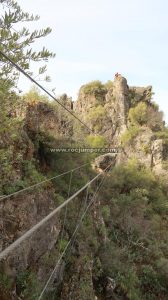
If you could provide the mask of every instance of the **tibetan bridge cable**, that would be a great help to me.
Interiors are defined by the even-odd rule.
[[[28,238],[41,227],[55,215],[64,207],[70,202],[84,190],[93,182],[103,174],[104,173],[100,173],[97,175],[80,189],[70,197],[66,200],[60,206],[55,209],[49,214],[45,217],[39,222],[30,229],[23,234],[23,235],[10,245],[3,250],[0,254],[0,260],[4,259],[9,254],[13,251],[24,241]],[[109,166],[103,171],[105,172],[108,170]]]
[[[5,200],[5,199],[9,198],[13,196],[15,196],[19,194],[28,190],[30,190],[45,183],[53,180],[67,174],[79,169],[80,169],[89,164],[90,163],[85,163],[87,164],[84,164],[80,166],[65,172],[55,176],[55,177],[50,178],[37,183],[33,185],[32,185],[20,190],[8,195],[3,196],[0,198],[0,202]]]
[[[16,63],[7,55],[2,51],[0,49],[0,54],[8,61],[20,72],[36,85],[42,90],[50,97],[55,101],[70,114],[77,120],[85,127],[89,130],[90,133],[94,133],[93,132],[88,126],[88,125],[81,120],[70,110],[66,107],[57,99],[45,88],[34,79],[23,69]],[[3,44],[3,43],[1,44],[5,46],[7,46]]]
[[[96,196],[102,186],[103,183],[105,178],[105,173],[95,192],[93,195],[92,199],[84,210],[84,211],[78,222],[72,235],[71,238],[67,244],[65,248],[61,254],[56,264],[47,281],[42,291],[37,300],[41,300],[43,297],[46,290],[58,268],[61,262],[61,261],[66,253],[70,245],[70,250],[72,246],[71,244],[73,240],[76,236],[76,234],[78,231],[80,227],[87,212],[92,205],[95,201],[96,200]],[[112,163],[104,170],[109,170],[110,166],[111,168]],[[87,194],[86,198],[88,195],[88,188],[87,190]]]

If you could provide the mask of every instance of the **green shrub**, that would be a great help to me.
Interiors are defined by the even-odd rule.
[[[139,102],[134,108],[130,108],[128,117],[131,123],[133,124],[137,124],[142,125],[146,123],[148,119],[147,109],[147,105],[143,102]]]
[[[28,93],[26,93],[23,97],[23,99],[27,102],[31,104],[33,104],[37,103],[41,101],[42,102],[48,103],[49,101],[47,96],[41,94],[39,89],[35,86],[32,86]]]
[[[131,126],[121,135],[120,140],[122,145],[125,146],[129,145],[138,134],[141,130],[138,126],[134,125],[135,126]]]
[[[45,177],[37,170],[33,160],[32,161],[26,160],[24,160],[22,164],[23,171],[24,177],[23,179],[34,183],[39,182],[45,179]]]
[[[67,245],[68,244],[68,240],[63,239],[59,241],[58,247],[59,251],[63,252]]]
[[[63,196],[57,193],[54,194],[56,204],[59,205],[61,205],[65,200]]]
[[[162,282],[165,283],[165,284],[168,288],[168,260],[167,258],[163,258],[163,257],[159,259],[156,263],[156,267],[161,277]]]
[[[34,184],[40,182],[46,178],[35,168],[34,161],[23,160],[21,168],[22,168],[22,172],[23,174],[22,178],[14,181],[8,179],[9,175],[3,183],[2,189],[4,194],[9,194],[15,192],[28,186],[31,184]],[[10,175],[14,177],[15,175],[15,169],[13,166],[13,165],[8,164],[5,170],[5,168],[4,167],[4,171],[9,173]],[[40,189],[44,187],[44,185],[40,186],[37,188]]]
[[[91,120],[96,121],[100,118],[102,119],[104,117],[105,113],[105,108],[101,105],[98,106],[91,109],[90,110],[87,118],[89,119],[87,120]]]
[[[98,231],[99,235],[104,236],[102,237],[106,236],[107,230],[106,226],[104,225],[106,224],[102,224],[100,225],[99,226]]]
[[[16,281],[17,289],[19,293],[20,296],[21,294],[24,299],[32,300],[36,300],[38,297],[41,290],[41,287],[39,283],[35,273],[27,270],[18,274]]]
[[[163,112],[159,111],[159,108],[155,105],[154,104],[148,105],[147,104],[143,102],[139,102],[135,107],[130,108],[128,116],[128,118],[130,121],[132,125],[139,125],[141,126],[145,124],[152,130],[157,132],[158,131],[162,129],[163,129]]]
[[[100,260],[99,257],[95,257],[94,260],[93,269],[94,267],[93,271],[94,275],[94,278],[98,279],[98,278],[102,276],[103,272],[102,265]]]
[[[159,274],[154,270],[152,266],[148,265],[146,265],[142,267],[142,271],[141,280],[142,290],[143,288],[144,292],[148,292],[149,296],[151,293],[151,296],[158,293],[163,290],[163,288],[160,282]],[[156,299],[155,297],[152,299]],[[148,299],[150,299],[149,297]]]
[[[164,129],[155,133],[156,138],[160,138],[166,141],[168,141],[168,127],[165,127]]]
[[[151,153],[151,149],[150,144],[148,144],[142,143],[140,149],[144,152],[142,153],[147,154]]]
[[[103,136],[99,135],[93,136],[94,135],[90,135],[86,137],[86,144],[91,147],[96,148],[101,147],[99,148],[104,147],[108,144],[107,143],[106,138]]]
[[[10,290],[10,289],[12,285],[12,280],[5,274],[0,273],[0,287],[4,290]]]
[[[94,130],[97,132],[101,130],[106,117],[105,112],[105,108],[101,105],[99,105],[96,107],[91,108],[87,116],[87,119],[91,124]]]
[[[151,105],[154,109],[156,111],[160,110],[159,109],[159,105],[154,101],[153,102],[152,100]]]
[[[133,300],[141,300],[142,295],[141,295],[139,287],[139,280],[135,270],[134,271],[133,267],[128,269],[122,274],[118,273],[117,280],[119,285],[121,289],[124,294],[127,294],[128,298],[128,299]]]
[[[101,196],[102,208],[107,206],[110,210],[110,219],[106,224],[107,228],[106,232],[108,242],[100,252],[100,256],[103,270],[106,275],[114,279],[122,296],[127,295],[128,299],[146,300],[167,299],[168,287],[167,281],[168,275],[167,251],[168,247],[167,218],[167,196],[160,180],[154,176],[151,170],[138,163],[135,159],[131,159],[126,166],[116,166],[106,180]]]
[[[105,85],[106,89],[108,90],[112,88],[113,88],[113,82],[110,80],[106,82]]]
[[[168,172],[168,158],[165,162],[164,160],[162,164],[163,169],[167,170]]]
[[[87,95],[93,95],[91,94],[98,95],[105,95],[107,91],[107,89],[105,87],[101,82],[102,81],[100,81],[96,80],[98,81],[93,81],[87,84],[82,87],[83,92]]]
[[[120,199],[121,204],[124,203],[125,196],[127,195],[131,196],[130,201],[132,201],[135,199],[146,199],[148,204],[149,202],[152,207],[154,211],[155,209],[158,213],[167,212],[167,199],[162,188],[162,184],[157,180],[151,170],[147,168],[142,165],[136,163],[136,161],[132,160],[127,165],[123,166],[119,166],[114,168],[110,176],[106,181],[109,188],[104,190],[107,198],[111,196],[111,197],[115,195]],[[136,194],[132,193],[136,191]],[[139,193],[138,197],[137,191]],[[128,199],[125,200],[128,202]]]
[[[102,208],[102,213],[103,219],[106,221],[104,222],[108,222],[110,217],[110,209],[108,205],[104,206]]]

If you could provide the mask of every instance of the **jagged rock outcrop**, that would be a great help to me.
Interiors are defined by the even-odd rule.
[[[121,135],[125,130],[127,126],[127,119],[129,107],[128,94],[129,90],[126,79],[120,75],[115,77],[113,84],[113,87],[107,92],[106,97],[105,109],[106,109],[107,116],[111,121],[111,123],[112,127],[108,131],[107,136],[110,132],[110,138],[112,138],[113,142],[114,143],[118,143],[119,135]]]
[[[119,74],[115,76],[115,77],[112,85],[104,90],[100,85],[97,85],[97,89],[91,90],[88,94],[88,85],[84,86],[80,89],[79,94],[78,100],[74,104],[74,108],[76,113],[81,115],[83,120],[87,121],[94,132],[99,134],[103,134],[108,140],[113,145],[119,143],[119,139],[121,135],[127,128],[128,116],[129,108],[132,106],[131,101],[135,103],[142,101],[146,102],[146,103],[150,102],[152,93],[152,87],[143,88],[133,87],[129,88],[126,78],[125,78]],[[101,126],[96,126],[101,118]],[[95,111],[95,115],[94,114],[94,109]],[[97,114],[97,118],[95,116]]]
[[[73,103],[72,97],[68,97],[67,94],[64,94],[60,96],[58,100],[60,101],[58,102],[61,102],[67,109],[72,110],[73,110],[73,106],[74,102]]]
[[[7,178],[11,186],[8,191],[9,195],[12,192],[12,188],[21,189],[40,181],[45,177],[35,169],[42,167],[38,151],[39,143],[38,139],[40,134],[47,139],[48,135],[55,139],[64,136],[72,130],[70,123],[67,127],[65,124],[67,119],[49,105],[42,102],[31,105],[27,105],[23,115],[19,109],[18,111],[19,117],[15,114],[9,117],[16,118],[23,118],[23,122],[18,129],[18,136],[17,141],[10,145],[10,150],[13,154],[11,158],[12,171]],[[0,274],[5,274],[6,278],[10,278],[12,285],[10,289],[6,291],[4,286],[1,286],[0,280],[0,300],[19,300],[21,296],[17,282],[18,274],[24,275],[33,272],[36,274],[36,278],[44,285],[47,273],[51,273],[53,266],[46,264],[45,259],[52,256],[53,258],[58,256],[55,250],[55,246],[60,231],[61,225],[58,213],[56,217],[47,222],[47,225],[37,231],[4,259],[0,263]],[[59,201],[54,189],[52,183],[48,183],[19,194],[14,197],[10,197],[0,202],[0,229],[1,233],[0,248],[0,252],[40,221],[54,209],[58,205]]]
[[[127,122],[127,116],[129,108],[128,98],[129,88],[127,84],[127,80],[124,77],[120,76],[116,76],[118,77],[115,77],[113,87],[113,96],[118,105],[117,109],[119,113],[118,117],[120,122],[120,127],[122,127],[121,131],[125,129]]]
[[[111,85],[104,90],[100,84],[95,87],[90,84],[82,87],[79,93],[78,99],[75,105],[75,111],[82,116],[83,120],[87,121],[90,127],[97,134],[103,135],[107,140],[109,145],[113,147],[122,146],[123,151],[117,155],[116,164],[124,163],[134,156],[139,162],[143,163],[150,168],[154,168],[156,172],[161,168],[164,158],[163,140],[158,140],[155,133],[163,128],[162,112],[156,111],[156,107],[151,103],[152,93],[152,86],[142,87],[129,87],[125,78],[117,73]],[[140,102],[146,104],[148,111],[148,123],[143,126],[140,124],[136,134],[129,132],[129,129],[131,125],[128,116],[130,108],[134,107]],[[128,136],[129,135],[134,134],[134,136],[130,138],[130,142],[124,145],[121,144],[121,136],[128,131]],[[96,163],[101,160],[103,156],[101,156]]]
[[[40,102],[36,103],[38,104],[33,105],[29,105],[26,114],[25,125],[28,132],[33,135],[36,134],[43,133],[58,139],[63,137],[72,135],[72,121],[68,119],[68,116],[63,114],[61,110],[60,112],[58,105],[56,110],[53,107],[46,103]]]
[[[146,87],[130,87],[129,90],[129,95],[136,104],[137,101],[137,103],[141,101],[149,102],[149,103],[151,102],[152,90],[152,86],[148,86]]]
[[[110,168],[114,167],[115,166],[117,154],[112,154],[108,153],[110,154],[101,155],[96,158],[93,164],[93,166],[97,171],[101,172],[110,166]]]
[[[46,266],[44,258],[50,255],[55,248],[55,244],[59,235],[60,227],[59,215],[57,218],[52,219],[43,227],[37,231],[6,257],[0,264],[0,271],[4,273],[8,277],[9,277],[12,284],[12,289],[9,289],[6,299],[19,300],[19,292],[17,284],[17,278],[19,274],[25,274],[31,270],[34,270],[39,281],[45,283],[47,273],[52,271],[52,267]],[[54,209],[56,205],[54,191],[50,186],[50,189],[41,187],[40,190],[35,189],[28,194],[22,193],[13,198],[6,199],[0,203],[0,229],[1,233],[0,250],[1,251],[13,242],[36,224]],[[0,294],[2,297],[1,290],[1,286],[0,289]],[[4,300],[3,296],[1,299]]]
[[[113,86],[109,89],[104,89],[99,86],[97,88],[94,92],[86,93],[85,90],[85,86],[80,89],[79,95],[78,99],[75,104],[75,111],[82,116],[82,118],[88,122],[93,131],[97,132],[96,125],[94,128],[95,122],[99,123],[95,115],[95,120],[91,117],[94,110],[94,108],[98,107],[102,108],[102,112],[99,108],[98,113],[101,118],[101,126],[99,126],[98,131],[100,134],[104,134],[109,140],[113,139],[117,140],[117,136],[126,128],[128,108],[129,109],[127,98],[128,100],[128,87],[126,79],[122,75],[114,78]]]
[[[151,146],[152,154],[152,159],[153,157],[152,161],[153,165],[154,166],[162,164],[162,162],[164,158],[164,149],[163,140],[161,139],[156,139],[158,140],[154,140]]]
[[[117,156],[116,163],[118,165],[122,163],[127,163],[128,160],[134,157],[136,159],[140,162],[147,166],[149,168],[153,167],[152,166],[152,151],[151,149],[154,138],[153,131],[145,126],[141,128],[141,129],[135,138],[129,143],[123,146],[121,151],[119,152]]]
[[[107,92],[107,91],[104,87],[103,88],[99,82],[98,81],[97,86],[93,87],[95,88],[90,87],[86,89],[87,85],[85,87],[85,85],[80,88],[79,93],[78,99],[75,103],[74,101],[74,110],[79,114],[85,119],[87,113],[89,113],[90,109],[94,108],[99,105],[104,105],[105,103],[105,96]],[[94,82],[93,83],[94,85]]]
[[[168,186],[168,171],[164,169],[164,162],[166,161],[167,157],[167,151],[168,151],[163,139],[158,139],[154,140],[151,146],[151,150],[152,156],[151,155],[152,163],[152,168],[155,174],[157,174],[159,177],[160,175],[167,186]]]

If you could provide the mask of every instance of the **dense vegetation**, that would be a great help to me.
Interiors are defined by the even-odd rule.
[[[46,299],[62,299],[62,291],[70,290],[72,277],[77,278],[76,282],[78,295],[73,300],[92,300],[97,296],[99,300],[107,298],[106,283],[109,278],[115,284],[110,296],[114,300],[166,300],[168,296],[168,192],[166,185],[147,168],[135,159],[131,159],[124,165],[117,165],[107,176],[92,208],[86,217],[68,254],[64,259],[64,280],[46,294]],[[86,120],[92,123],[95,135],[87,135],[79,125],[58,108],[55,102],[51,102],[34,87],[22,97],[15,89],[19,74],[0,56],[1,69],[0,78],[0,195],[7,195],[47,178],[52,177],[83,164],[88,163],[84,168],[72,174],[73,183],[71,187],[69,174],[41,187],[41,197],[44,190],[53,191],[53,198],[55,205],[61,204],[69,195],[74,193],[95,175],[95,171],[89,166],[96,155],[72,153],[60,153],[47,151],[55,146],[74,147],[84,146],[91,147],[106,147],[109,142],[102,132],[103,127],[107,120],[107,114],[108,107],[104,108],[104,101],[106,93],[114,87],[112,80],[103,85],[100,81],[94,81],[80,88],[86,99],[96,98],[95,106],[87,113]],[[0,21],[1,26],[0,49],[4,51],[27,71],[30,66],[31,61],[46,61],[55,55],[45,49],[36,53],[30,46],[36,39],[47,36],[51,32],[50,28],[30,33],[28,29],[22,28],[18,33],[14,29],[15,24],[25,21],[35,21],[39,18],[23,12],[18,4],[12,0],[2,0],[0,5],[3,10],[3,15]],[[132,145],[138,135],[145,129],[151,132],[153,140],[157,138],[163,139],[165,149],[163,167],[168,170],[168,129],[163,125],[162,114],[154,103],[141,101],[137,104],[135,91],[131,90],[129,96],[130,105],[127,128],[120,138],[123,148]],[[60,251],[64,250],[87,203],[88,199],[92,199],[100,180],[94,185],[89,187],[87,197],[85,191],[72,203],[68,207],[68,211],[61,211],[59,222],[62,229],[51,251],[43,254],[37,263],[41,266],[45,266],[46,273],[50,272],[58,258]],[[11,278],[0,269],[0,299],[5,300],[11,300],[11,291],[16,290],[17,299],[36,300],[42,288],[35,266],[30,264],[23,272],[16,272],[15,277]],[[62,138],[53,137],[50,130],[44,126],[32,131],[28,127],[28,112],[30,108],[33,113],[37,113],[37,107],[45,104],[47,108],[47,113],[53,112],[53,116],[58,116],[57,122],[61,129],[66,129],[65,124],[69,124],[71,129],[70,136],[66,139],[63,131]],[[47,67],[43,66],[39,68],[39,75],[45,73]],[[149,145],[144,144],[143,149],[146,156],[149,150]],[[152,93],[150,91],[148,96],[150,101]],[[80,269],[80,277],[75,274]]]
[[[144,299],[152,300],[157,299],[166,299],[168,293],[167,274],[168,256],[167,258],[168,242],[167,230],[168,222],[168,214],[167,193],[163,185],[154,176],[151,171],[140,165],[134,159],[125,166],[116,167],[106,181],[102,196],[103,207],[102,208],[106,225],[106,231],[108,238],[107,243],[99,251],[101,266],[100,280],[105,274],[116,280],[116,288],[114,294],[119,296],[123,295],[129,299],[137,300]],[[116,297],[115,299],[121,299]]]

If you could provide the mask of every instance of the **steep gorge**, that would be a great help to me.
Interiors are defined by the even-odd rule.
[[[61,263],[60,268],[56,273],[51,285],[43,299],[65,299],[82,300],[124,299],[136,300],[167,299],[168,295],[167,275],[168,259],[167,227],[168,223],[167,212],[168,190],[167,185],[168,173],[167,169],[168,153],[168,132],[157,106],[152,101],[152,90],[151,86],[145,88],[129,87],[124,77],[116,75],[114,81],[104,85],[99,82],[93,82],[81,87],[78,99],[75,103],[64,94],[60,99],[69,109],[73,109],[75,113],[90,126],[94,134],[88,137],[88,133],[79,127],[75,121],[61,110],[53,103],[43,101],[23,102],[19,99],[15,108],[9,111],[9,118],[16,130],[13,135],[1,140],[1,155],[2,165],[7,162],[8,167],[2,167],[1,174],[2,179],[1,194],[9,194],[34,183],[94,160],[98,168],[107,164],[109,153],[97,158],[93,155],[73,153],[58,153],[50,152],[51,148],[78,146],[82,144],[93,146],[97,142],[96,146],[120,147],[120,152],[112,157],[114,161],[113,170],[106,176],[106,180],[82,226],[72,246],[71,250]],[[22,299],[29,300],[38,299],[38,295],[56,262],[60,248],[64,248],[71,235],[81,212],[85,197],[84,192],[69,206],[64,231],[64,246],[60,241],[64,216],[64,212],[61,213],[24,243],[19,249],[0,264],[0,295],[2,300],[17,300]],[[1,212],[0,226],[1,230],[1,250],[11,243],[50,212],[67,198],[69,185],[69,174],[59,180],[52,181],[39,188],[5,200],[0,202]],[[95,175],[97,171],[88,166],[75,172],[71,189],[72,194]],[[96,187],[95,183],[89,192],[88,198],[92,199]]]

